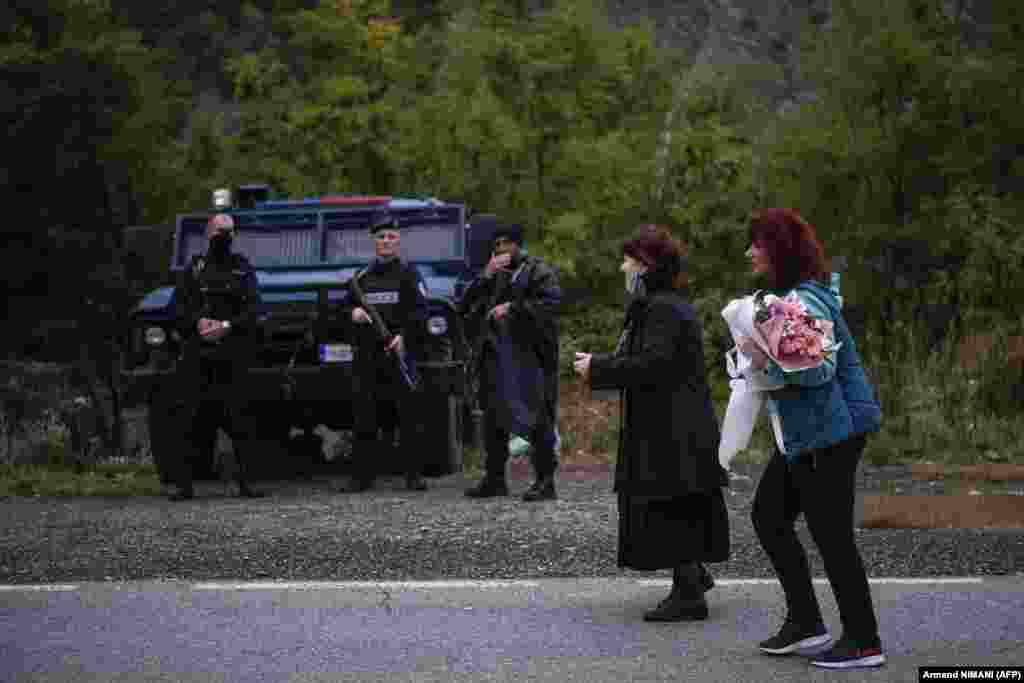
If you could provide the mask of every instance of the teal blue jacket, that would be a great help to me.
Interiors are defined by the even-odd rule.
[[[835,292],[819,283],[811,280],[799,283],[795,290],[811,315],[817,318],[832,321],[836,340],[842,347],[817,368],[787,373],[770,361],[764,370],[768,377],[786,383],[783,388],[770,392],[770,408],[779,418],[787,462],[794,462],[807,452],[837,444],[853,436],[878,431],[881,423],[881,411],[856,350],[856,344],[840,311],[840,303]]]

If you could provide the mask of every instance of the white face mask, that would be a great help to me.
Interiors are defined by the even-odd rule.
[[[643,284],[641,277],[647,270],[643,263],[630,256],[626,255],[619,270],[625,274],[625,288],[628,293],[632,295],[642,294]]]

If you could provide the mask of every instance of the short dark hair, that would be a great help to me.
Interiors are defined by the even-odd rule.
[[[769,286],[773,289],[791,289],[801,282],[808,280],[823,280],[826,271],[824,249],[817,237],[815,228],[796,211],[788,208],[770,208],[754,212],[751,216],[749,227],[750,241],[767,251],[769,262]]]
[[[687,267],[686,249],[682,243],[670,233],[667,227],[657,224],[643,224],[638,227],[633,236],[623,244],[623,253],[641,262],[651,270],[661,274],[666,281],[665,286],[677,288],[687,285],[686,265]]]
[[[521,225],[517,223],[501,223],[493,232],[492,237],[495,242],[499,237],[504,237],[520,246],[523,244],[523,229]]]

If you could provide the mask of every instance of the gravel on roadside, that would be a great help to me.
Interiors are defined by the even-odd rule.
[[[483,500],[466,500],[461,491],[474,482],[461,474],[430,481],[431,489],[421,493],[405,491],[402,479],[381,479],[373,491],[361,494],[334,493],[340,481],[323,475],[307,480],[263,483],[270,496],[256,500],[229,499],[217,482],[199,485],[197,500],[174,504],[162,498],[10,498],[0,501],[0,583],[30,584],[78,581],[173,580],[399,580],[525,578],[616,575],[616,506],[609,473],[567,469],[559,474],[559,500],[526,504],[516,496]],[[1024,531],[966,530],[857,530],[862,554],[872,576],[924,576],[999,575],[1019,573],[1024,565]],[[738,466],[740,475],[727,494],[731,526],[732,558],[711,568],[716,575],[726,577],[773,577],[773,573],[753,531],[748,513],[761,466]],[[933,483],[911,479],[905,467],[862,467],[860,491],[939,492]],[[815,575],[824,575],[821,562],[801,522],[801,531]],[[522,477],[511,480],[513,493],[524,491],[530,482]]]

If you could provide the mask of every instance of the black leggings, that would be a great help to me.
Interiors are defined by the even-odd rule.
[[[822,557],[826,574],[838,603],[844,635],[860,644],[871,645],[878,641],[878,628],[864,565],[856,545],[853,520],[856,472],[866,441],[865,435],[857,435],[837,444],[805,454],[798,463],[787,463],[781,453],[776,451],[759,482],[752,509],[752,518],[757,535],[778,576],[785,594],[789,620],[808,626],[822,622],[821,612],[813,587],[807,557],[795,531],[795,521],[800,513],[804,514],[810,534]]]

